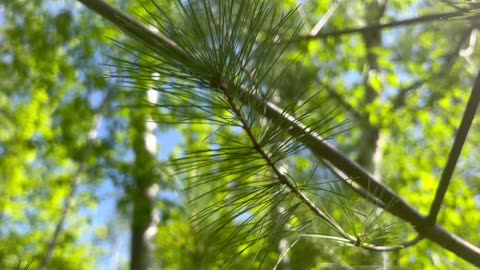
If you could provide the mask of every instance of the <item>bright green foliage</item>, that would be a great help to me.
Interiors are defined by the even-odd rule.
[[[161,216],[154,244],[154,266],[163,269],[226,269],[269,269],[278,263],[277,269],[369,269],[383,265],[381,254],[346,245],[347,239],[308,211],[295,196],[283,192],[285,186],[275,182],[275,171],[255,169],[266,166],[245,130],[248,125],[253,134],[288,171],[289,177],[351,235],[366,243],[393,246],[416,236],[406,223],[377,209],[344,186],[309,153],[293,143],[283,150],[279,145],[289,136],[279,123],[264,120],[258,111],[245,107],[240,110],[249,120],[242,124],[231,104],[242,105],[242,88],[246,85],[297,116],[309,115],[301,120],[325,133],[335,145],[354,159],[361,160],[363,145],[375,145],[367,139],[366,130],[379,132],[382,141],[377,169],[382,181],[424,214],[428,212],[478,67],[478,46],[469,40],[477,32],[463,20],[440,20],[428,23],[383,29],[381,43],[370,47],[360,33],[302,40],[335,2],[341,3],[320,33],[363,26],[374,19],[366,4],[378,1],[300,1],[267,1],[266,6],[249,6],[250,1],[191,1],[186,1],[131,1],[117,1],[116,5],[166,34],[185,49],[192,58],[130,39],[92,12],[73,2],[59,8],[60,2],[13,1],[1,9],[0,42],[0,222],[0,247],[3,251],[0,268],[15,269],[18,261],[35,260],[31,269],[37,269],[43,260],[73,183],[78,180],[72,205],[48,269],[108,269],[116,249],[129,249],[126,237],[130,228],[118,224],[130,223],[140,188],[157,183],[161,192],[154,204]],[[478,227],[480,216],[475,198],[479,191],[479,124],[476,120],[437,220],[445,228],[479,247]],[[388,259],[393,269],[473,269],[471,265],[427,239],[414,246],[391,253]],[[175,129],[182,142],[171,154],[168,166],[145,151],[144,123],[150,117],[159,122],[160,131]],[[453,10],[439,1],[388,1],[381,23],[419,15]],[[150,106],[145,102],[146,90],[153,87],[160,92],[159,106]],[[115,200],[120,215],[110,217],[103,209],[106,200]],[[171,138],[160,136],[160,150],[169,148]],[[222,14],[205,12],[205,2],[216,6]],[[179,2],[184,4],[188,18],[180,17]],[[379,68],[372,68],[368,53],[375,56]],[[283,24],[277,30],[264,17]],[[226,86],[232,89],[232,101],[225,94]],[[299,37],[287,42],[298,29]],[[214,151],[220,147],[234,149],[230,151]],[[282,22],[280,12],[291,19]],[[107,215],[109,226],[97,221],[105,219]],[[260,106],[252,97],[247,103]],[[122,248],[114,245],[123,238]],[[237,14],[245,20],[234,21]],[[117,75],[106,80],[103,75]]]
[[[89,158],[86,162],[82,160],[86,149],[86,138],[93,124],[93,113],[88,101],[89,91],[82,85],[85,81],[81,80],[80,76],[91,77],[101,71],[95,65],[89,73],[84,70],[78,70],[80,66],[86,67],[91,61],[85,60],[93,56],[93,47],[82,44],[89,34],[85,32],[78,36],[73,33],[82,28],[77,25],[85,16],[73,18],[71,10],[50,11],[34,2],[11,2],[3,11],[3,23],[1,27],[2,51],[2,59],[0,70],[2,79],[0,112],[1,132],[0,173],[2,180],[0,184],[0,207],[2,215],[1,248],[4,254],[1,269],[14,269],[18,261],[33,260],[31,268],[38,268],[43,259],[47,245],[53,236],[54,228],[62,212],[63,202],[70,190],[71,183],[75,178],[90,179],[93,184],[98,173],[94,168],[78,171],[80,166],[97,163]],[[51,269],[91,269],[96,262],[89,259],[92,254],[97,254],[98,249],[79,242],[91,225],[85,217],[76,214],[68,217],[66,232],[60,235],[58,247],[50,264]],[[84,190],[79,193],[70,213],[77,213],[81,207],[94,208],[97,201],[90,195],[86,184]],[[105,87],[102,78],[96,78],[101,84],[96,86]]]
[[[321,80],[329,85],[342,99],[344,106],[350,113],[354,127],[360,116],[370,113],[369,123],[379,127],[385,135],[384,157],[381,164],[382,179],[408,201],[427,214],[436,188],[441,170],[445,163],[455,130],[459,123],[473,80],[473,74],[469,75],[468,66],[462,58],[458,58],[458,51],[465,48],[465,33],[469,33],[468,26],[460,21],[434,23],[422,26],[400,28],[386,31],[384,35],[384,48],[376,50],[382,70],[383,82],[378,80],[378,74],[370,78],[370,82],[376,91],[381,90],[379,99],[364,106],[360,103],[365,94],[365,89],[361,80],[355,83],[345,80],[345,72],[361,72],[364,55],[364,48],[359,42],[359,36],[350,36],[335,44],[335,50],[319,49],[330,47],[332,39],[308,42],[309,48],[317,48],[307,53],[314,59],[321,58],[317,69],[322,75]],[[476,180],[471,176],[455,178],[449,191],[440,220],[441,224],[478,245],[479,240],[475,231],[478,218],[478,206],[473,200],[475,195],[462,195],[467,201],[459,202],[461,194],[475,185]],[[399,252],[398,257],[399,266],[431,267],[459,268],[470,267],[453,259],[449,253],[445,254],[426,241],[419,245]],[[359,129],[353,127],[351,131],[336,137],[342,146],[354,151],[357,146],[363,144]],[[475,170],[475,164],[465,168],[466,163],[460,162],[457,172]],[[402,90],[417,81],[423,81],[421,85],[411,90]],[[334,26],[341,13],[337,12],[328,26]],[[464,158],[468,161],[469,155],[471,144],[466,146]],[[478,139],[477,129],[471,132],[471,141]],[[435,5],[435,10],[441,9],[442,5]],[[341,28],[348,28],[342,21]],[[398,4],[393,4],[387,7],[392,8]],[[468,215],[458,214],[466,211]],[[357,44],[354,48],[348,44]]]

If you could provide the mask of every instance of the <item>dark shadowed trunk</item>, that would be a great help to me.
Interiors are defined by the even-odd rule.
[[[131,247],[130,270],[143,270],[154,269],[153,258],[153,243],[156,235],[158,223],[158,215],[155,214],[154,204],[158,189],[157,180],[153,173],[153,169],[154,151],[151,147],[156,145],[156,141],[147,125],[147,118],[144,112],[136,112],[131,110],[131,123],[134,127],[134,131],[131,137],[135,156],[134,167],[132,172],[133,178],[133,186],[132,190],[133,202],[133,209],[131,225]]]

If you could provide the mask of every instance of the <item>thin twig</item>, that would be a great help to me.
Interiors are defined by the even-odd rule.
[[[320,81],[319,83],[320,85],[328,94],[330,96],[333,98],[353,115],[356,119],[361,119],[365,117],[357,110],[339,93],[329,85],[328,85],[324,82]]]
[[[313,36],[317,35],[326,24],[331,18],[336,10],[339,6],[339,2],[337,1],[335,1],[329,8],[328,10],[321,18],[316,24],[313,28],[310,33],[311,36]]]
[[[62,231],[63,231],[65,222],[71,210],[78,186],[80,185],[81,175],[85,170],[87,159],[90,155],[93,149],[93,143],[95,139],[95,136],[91,136],[90,132],[97,130],[102,118],[101,112],[105,107],[108,103],[112,96],[113,91],[109,89],[106,94],[106,95],[101,104],[95,111],[94,120],[91,127],[82,156],[77,169],[74,174],[73,174],[69,192],[65,199],[63,208],[61,216],[56,225],[52,238],[48,244],[46,253],[44,258],[39,269],[42,270],[47,270],[50,262],[53,257],[54,252],[58,244],[59,239]]]
[[[415,81],[409,85],[405,87],[398,90],[398,95],[394,98],[392,102],[393,104],[393,111],[403,107],[405,103],[408,92],[409,93],[412,91],[416,90],[423,85],[426,81],[421,79]]]
[[[414,24],[429,23],[440,19],[452,17],[461,15],[465,12],[460,12],[455,12],[438,13],[419,17],[402,20],[381,24],[368,25],[364,27],[354,28],[341,30],[322,33],[319,33],[315,35],[310,35],[297,37],[295,40],[299,41],[302,40],[306,40],[321,39],[333,37],[338,37],[349,34],[357,34],[364,33],[369,31],[390,28],[405,26]]]
[[[457,10],[463,10],[463,9],[454,3],[451,2],[447,0],[438,0],[441,2],[451,7],[452,7]]]
[[[429,212],[428,219],[430,225],[435,223],[444,198],[450,182],[459,157],[462,151],[463,146],[465,143],[469,130],[471,126],[480,102],[480,70],[477,76],[470,96],[458,130],[446,164],[441,176],[440,182],[437,188],[434,199]]]
[[[399,94],[392,100],[393,106],[393,111],[397,110],[405,105],[407,94],[418,89],[426,83],[433,80],[435,78],[440,78],[445,76],[449,73],[457,58],[464,42],[467,40],[473,28],[471,27],[466,29],[461,38],[451,50],[446,54],[442,56],[446,63],[439,72],[434,73],[431,69],[428,73],[430,73],[427,77],[420,79],[415,80],[414,82],[407,86],[398,90]]]

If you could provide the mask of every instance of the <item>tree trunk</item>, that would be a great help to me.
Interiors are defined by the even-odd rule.
[[[153,242],[155,238],[159,221],[154,206],[155,199],[158,193],[158,187],[155,175],[153,175],[153,169],[155,158],[156,139],[152,132],[155,127],[151,127],[152,123],[147,121],[148,119],[144,112],[136,112],[132,109],[130,118],[134,131],[131,137],[135,156],[134,167],[132,171],[134,187],[132,191],[133,199],[133,209],[131,225],[131,247],[130,270],[147,270],[154,269],[153,258]]]
[[[382,180],[380,170],[383,153],[384,137],[379,127],[370,122],[370,114],[373,112],[368,112],[365,118],[361,120],[362,130],[361,138],[363,138],[359,146],[357,161],[363,167],[374,175],[378,180]],[[364,76],[365,96],[364,105],[372,104],[377,99],[381,96],[382,89],[374,89],[370,82],[372,75],[382,77],[382,71],[378,61],[378,56],[375,50],[382,48],[382,29],[373,29],[363,33],[362,37],[365,43],[366,49],[366,64],[364,68]],[[366,3],[365,20],[368,25],[378,25],[384,14],[387,0],[371,0]],[[389,269],[390,261],[389,254],[385,251],[382,255],[383,261],[383,270]]]
[[[378,169],[381,161],[382,151],[382,141],[379,127],[372,125],[369,120],[371,112],[366,114],[366,118],[362,119],[361,118],[362,132],[361,138],[363,138],[359,147],[357,160],[359,164],[372,173],[378,174]],[[381,89],[374,89],[370,82],[372,74],[377,74],[381,76],[381,69],[378,62],[378,56],[375,50],[382,47],[382,34],[381,29],[373,29],[368,31],[364,32],[362,36],[366,46],[366,64],[364,68],[365,99],[362,104],[365,106],[371,104],[378,98],[379,98]],[[386,0],[371,0],[365,6],[366,10],[365,19],[368,24],[379,24],[385,10]]]

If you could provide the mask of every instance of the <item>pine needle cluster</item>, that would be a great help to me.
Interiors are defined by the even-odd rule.
[[[161,43],[142,32],[126,33],[142,42],[136,44],[117,42],[129,55],[116,58],[118,73],[114,76],[138,91],[156,90],[160,95],[160,101],[150,106],[159,108],[156,120],[163,123],[186,124],[206,124],[216,126],[215,132],[208,137],[216,143],[205,148],[188,151],[183,156],[172,161],[172,165],[180,177],[188,178],[188,190],[207,190],[196,197],[197,201],[207,198],[207,205],[193,216],[193,220],[212,236],[221,231],[229,237],[214,239],[219,251],[228,251],[227,263],[235,260],[238,255],[253,246],[266,247],[289,235],[307,235],[312,233],[310,224],[321,222],[328,225],[328,234],[333,233],[351,245],[361,246],[360,236],[349,233],[325,210],[322,194],[334,191],[333,185],[323,187],[315,170],[306,178],[293,177],[288,166],[289,162],[294,156],[303,154],[307,142],[305,134],[319,134],[327,138],[338,125],[332,112],[325,114],[320,120],[304,127],[303,132],[293,133],[287,128],[288,124],[282,119],[269,119],[265,117],[265,105],[272,102],[282,81],[282,74],[286,71],[280,63],[281,57],[301,27],[292,20],[295,11],[279,14],[268,0],[219,0],[186,1],[176,0],[174,12],[168,11],[153,1],[154,9],[146,8],[148,15],[144,20],[151,26],[152,32],[161,37]],[[305,121],[311,112],[301,111],[301,94],[282,110],[285,120],[294,117],[296,122]],[[256,257],[264,259],[266,254],[258,253]]]

